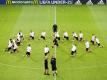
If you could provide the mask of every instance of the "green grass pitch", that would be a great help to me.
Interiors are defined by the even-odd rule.
[[[20,5],[22,6],[16,5],[12,5],[14,6],[0,6],[0,80],[54,80],[54,77],[52,76],[51,67],[49,63],[49,68],[51,75],[47,76],[43,75],[44,71],[43,61],[44,57],[43,50],[46,44],[50,47],[50,52],[49,61],[51,57],[51,56],[54,52],[54,49],[51,48],[52,44],[52,24],[53,26],[55,16],[54,15],[54,6],[49,5],[45,6],[46,5],[40,6],[34,6]],[[56,80],[107,80],[107,6],[100,6],[96,5],[92,6],[77,6],[57,5],[56,8],[56,21],[58,25],[58,29],[61,31],[59,33],[62,39],[63,34],[64,30],[68,32],[70,36],[70,40],[68,41],[60,41],[59,44],[60,46],[58,47],[56,52],[57,56],[57,62],[58,74],[56,78]],[[99,48],[96,46],[92,46],[91,44],[91,48],[92,52],[88,54],[85,51],[85,49],[84,42],[78,43],[76,40],[75,42],[77,45],[78,50],[77,51],[78,55],[74,56],[76,57],[72,57],[70,56],[70,52],[72,41],[72,37],[71,35],[72,31],[79,33],[80,29],[84,34],[85,39],[90,40],[93,33],[97,35],[104,46],[104,48]],[[19,53],[13,54],[9,54],[8,52],[4,52],[5,47],[6,48],[8,41],[9,38],[13,37],[17,34],[20,29],[24,34],[25,38],[25,39],[22,44],[19,48]],[[31,57],[29,60],[27,57],[23,57],[23,55],[25,55],[27,43],[28,44],[30,43],[32,47],[32,52]],[[35,31],[36,35],[36,39],[33,41],[29,41],[28,38],[30,30],[31,30]],[[39,36],[42,31],[46,31],[47,32],[47,36],[46,41],[40,40],[38,40]]]

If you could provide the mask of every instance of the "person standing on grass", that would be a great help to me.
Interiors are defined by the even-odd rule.
[[[35,32],[31,31],[30,34],[30,39],[33,40],[35,39]]]
[[[100,43],[99,39],[96,37],[95,36],[96,40],[96,45],[97,43],[98,47],[102,48],[103,47]]]
[[[40,38],[42,38],[44,41],[46,38],[46,32],[42,32]]]
[[[56,39],[60,40],[60,37],[58,32],[55,32],[55,35],[54,35]]]
[[[21,37],[19,36],[18,35],[16,39],[16,43],[19,47],[21,43]]]
[[[89,52],[90,46],[90,45],[89,41],[87,41],[85,42],[86,52]]]
[[[20,30],[17,35],[17,37],[20,37],[21,41],[24,40],[24,37],[22,32]]]
[[[96,38],[95,34],[92,34],[91,42],[94,46],[95,42],[95,38]]]
[[[78,42],[78,34],[77,36],[76,32],[72,32],[73,39],[76,39]]]
[[[52,29],[54,34],[56,32],[57,32],[58,27],[56,26],[58,25],[54,24]]]
[[[47,55],[48,55],[50,51],[48,46],[46,45],[44,49],[45,58]]]
[[[49,71],[48,64],[48,57],[46,56],[44,60],[44,66],[45,70],[44,75],[49,75]]]
[[[57,75],[57,70],[56,61],[56,57],[54,56],[52,56],[51,60],[51,64],[53,76]]]
[[[53,42],[54,46],[58,46],[57,47],[59,46],[57,38],[54,38]]]
[[[12,50],[13,46],[13,42],[12,39],[9,39],[8,43],[8,47],[4,50],[6,51],[8,51]]]
[[[83,39],[83,34],[80,30],[79,37],[79,41],[82,41]]]
[[[30,44],[29,44],[26,49],[26,56],[29,57],[30,57],[32,49]]]
[[[71,54],[72,56],[76,55],[77,49],[76,45],[74,44],[72,45]]]
[[[63,35],[66,40],[69,40],[68,32],[64,32],[64,34]]]

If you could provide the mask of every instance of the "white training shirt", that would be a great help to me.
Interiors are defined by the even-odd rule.
[[[96,43],[98,43],[99,45],[100,42],[98,38],[96,38]]]
[[[32,50],[30,46],[27,46],[27,52],[31,52]]]
[[[19,36],[17,36],[18,42],[22,41],[21,40],[21,37]]]
[[[74,45],[72,45],[72,49],[70,50],[75,51],[76,51],[77,47]]]
[[[68,37],[68,33],[66,32],[64,32],[64,36],[67,37]]]
[[[49,48],[47,47],[44,48],[44,53],[48,53],[49,52]]]
[[[8,47],[12,47],[12,44],[10,40],[9,39],[8,46]]]
[[[83,33],[80,33],[79,36],[81,38],[83,38]]]
[[[93,35],[91,40],[94,41],[95,41],[95,35]]]
[[[57,37],[59,37],[59,33],[57,31],[56,36]]]
[[[34,32],[30,32],[30,36],[34,37],[35,33]]]
[[[78,37],[76,33],[74,31],[73,36],[74,37]]]
[[[85,44],[86,48],[89,48],[90,46],[89,42],[87,41]]]
[[[14,45],[13,49],[17,49],[18,47],[16,43],[14,43]]]
[[[42,32],[41,35],[41,36],[45,37],[46,36],[46,32]]]

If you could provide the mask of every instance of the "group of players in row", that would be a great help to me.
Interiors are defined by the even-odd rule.
[[[8,52],[15,53],[17,50],[18,52],[18,46],[20,46],[24,39],[23,33],[21,32],[22,31],[18,32],[16,39],[9,39],[8,46],[5,50],[6,51],[10,51]],[[91,41],[86,40],[85,42],[86,52],[90,52],[90,41],[94,46],[95,44],[98,45],[99,47],[103,47],[100,43],[99,39],[97,38],[95,34],[92,34],[92,36]],[[53,28],[53,44],[52,48],[55,48],[59,46],[58,42],[60,41],[60,36],[57,29],[57,25],[55,24],[54,23],[52,30]],[[48,66],[48,55],[50,51],[49,52],[49,47],[46,45],[44,49],[44,54],[45,56],[44,61],[44,65],[45,71],[44,73],[45,75],[49,75]],[[72,32],[73,41],[74,40],[76,40],[80,42],[84,40],[84,36],[82,32],[81,30],[78,36],[76,32]],[[57,74],[56,59],[55,55],[54,53],[51,59],[51,63],[53,75]],[[71,53],[72,56],[76,56],[75,55],[77,51],[77,46],[74,44],[72,44]],[[30,56],[32,49],[30,44],[29,43],[26,49],[26,56],[29,57],[30,57]],[[35,32],[31,31],[30,31],[29,35],[29,39],[34,40],[35,38]],[[40,36],[39,40],[41,39],[45,40],[46,38],[46,32],[42,32]],[[69,40],[69,36],[68,32],[64,32],[63,37],[63,39]]]

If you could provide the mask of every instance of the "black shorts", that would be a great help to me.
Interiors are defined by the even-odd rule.
[[[45,52],[45,56],[47,56],[49,54],[49,50],[46,54]]]
[[[91,40],[91,42],[94,46],[94,41]]]
[[[25,54],[30,56],[30,52],[25,52],[27,53]]]
[[[54,43],[54,45],[59,46],[58,43]]]
[[[78,37],[73,37],[77,40],[78,40]]]
[[[71,55],[75,55],[73,54],[76,53],[76,51],[72,51],[71,54]]]
[[[60,37],[56,37],[56,39],[60,40]]]
[[[80,40],[81,42],[83,38],[80,38]]]
[[[17,42],[18,47],[20,44],[20,42]]]
[[[10,47],[9,46],[7,50],[9,51],[13,48]]]
[[[33,40],[34,40],[34,37],[32,36],[29,37]]]
[[[89,51],[89,48],[86,48],[86,51]]]
[[[43,64],[45,65],[45,69],[48,69],[48,63]]]
[[[56,71],[57,70],[56,66],[52,66],[52,71]]]
[[[64,36],[65,39],[68,40],[69,40],[69,37]]]
[[[13,49],[13,52],[16,52],[17,50],[18,49]]]
[[[45,41],[45,37],[43,36],[40,37],[43,38]]]

